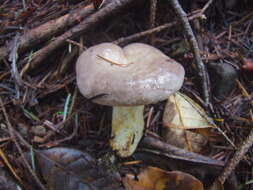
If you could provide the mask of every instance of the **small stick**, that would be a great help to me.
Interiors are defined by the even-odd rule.
[[[201,10],[201,13],[204,14],[204,13],[212,3],[213,1],[214,0],[209,0]]]
[[[129,64],[134,64],[132,63],[131,62],[127,64],[123,64],[115,62],[104,57],[99,55],[97,55],[97,57],[111,64],[112,65],[116,65],[121,67],[125,67],[131,65]]]
[[[156,15],[157,5],[157,0],[150,0],[150,22],[149,20],[150,24],[150,28],[154,28],[155,26]],[[154,34],[151,34],[150,38],[150,42],[153,46],[154,40]]]
[[[150,28],[154,28],[155,26],[156,14],[157,4],[157,0],[150,0]]]
[[[176,13],[179,17],[180,21],[182,24],[187,36],[187,38],[192,47],[192,51],[193,51],[196,62],[196,63],[198,70],[199,78],[201,79],[203,96],[204,96],[205,106],[208,107],[210,103],[209,103],[208,76],[207,72],[200,55],[200,50],[199,50],[197,42],[192,29],[190,25],[189,21],[185,12],[182,8],[178,1],[179,0],[169,0]]]
[[[69,39],[66,40],[66,41],[77,46],[82,50],[84,50],[85,49],[82,44],[79,43]]]
[[[110,15],[113,12],[122,8],[132,1],[133,0],[114,0],[113,2],[106,5],[95,13],[91,15],[77,25],[72,28],[63,34],[59,36],[53,41],[52,42],[35,53],[33,57],[31,62],[30,69],[33,69],[42,63],[42,61],[48,57],[50,55],[58,48],[66,44],[66,40],[69,39],[73,39],[81,35],[86,31],[103,19]]]
[[[102,56],[98,55],[97,56],[97,57],[111,64],[111,65],[124,66],[123,64],[117,63]]]
[[[148,114],[147,120],[146,129],[149,129],[152,115],[154,110],[154,107],[152,106],[149,111]]]
[[[69,13],[58,18],[47,22],[24,33],[20,38],[17,52],[20,54],[27,51],[38,44],[44,42],[60,32],[64,31],[64,29],[71,27],[79,22],[95,11],[95,7],[91,4],[84,7],[83,6],[74,10]],[[4,47],[0,47],[0,59],[5,57],[8,55],[10,47],[6,47],[2,46]]]
[[[122,37],[117,40],[116,40],[112,43],[119,44],[124,44],[128,43],[132,41],[134,41],[142,37],[144,37],[150,35],[154,33],[156,33],[169,28],[174,26],[179,23],[176,21],[173,22],[164,24],[154,28],[137,33],[134,34],[126,37]],[[198,18],[203,17],[203,14],[198,13],[188,17],[189,20],[192,20]]]

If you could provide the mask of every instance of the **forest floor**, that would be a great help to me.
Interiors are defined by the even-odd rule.
[[[83,155],[88,160],[96,162],[96,167],[100,168],[99,164],[111,168],[110,179],[102,172],[79,174],[84,178],[89,178],[93,185],[82,189],[110,189],[113,182],[119,184],[112,189],[125,189],[127,181],[122,178],[132,173],[137,175],[143,166],[154,166],[169,171],[179,170],[192,175],[199,179],[206,189],[220,176],[224,174],[225,163],[229,163],[236,155],[239,161],[231,164],[232,172],[224,186],[225,189],[253,189],[253,160],[252,137],[248,139],[253,123],[253,3],[249,1],[231,1],[231,5],[225,1],[215,0],[202,12],[208,1],[203,0],[183,1],[179,2],[187,14],[198,43],[199,50],[207,75],[207,88],[210,102],[207,106],[202,86],[200,72],[196,64],[195,57],[179,18],[169,1],[159,0],[155,9],[151,4],[141,0],[125,0],[129,3],[114,3],[120,0],[111,1],[49,0],[3,0],[0,6],[0,143],[0,189],[18,189],[17,184],[24,189],[78,189],[73,173],[68,173],[64,176],[59,174],[59,168],[54,168],[57,162],[66,164],[61,166],[67,170],[72,167],[78,170],[79,164],[75,162]],[[117,164],[110,165],[108,153],[113,154],[108,143],[111,137],[111,119],[112,109],[107,106],[101,106],[82,96],[77,87],[76,81],[75,64],[80,53],[89,47],[104,42],[112,42],[122,46],[135,42],[150,44],[183,65],[186,73],[184,83],[180,92],[188,96],[203,108],[205,114],[211,119],[215,127],[207,130],[184,129],[184,136],[177,136],[188,141],[186,131],[201,133],[208,142],[198,146],[194,160],[188,153],[193,150],[186,145],[181,156],[174,157],[170,150],[155,149],[159,145],[155,145],[148,150],[144,147],[153,144],[147,140],[162,142],[164,146],[171,143],[161,138],[163,131],[163,117],[166,101],[146,106],[144,112],[146,129],[143,139],[135,154],[127,158],[114,157]],[[51,159],[39,161],[40,166],[36,165],[36,159],[40,160],[41,154]],[[156,189],[136,185],[131,189]],[[59,147],[63,147],[72,149],[58,149],[54,152],[47,151]],[[239,154],[238,150],[243,143],[247,144]],[[211,159],[203,163],[201,155]],[[71,181],[75,184],[70,185],[67,181]],[[77,149],[81,152],[70,152]],[[222,189],[220,186],[213,189]],[[212,164],[213,160],[218,161]]]

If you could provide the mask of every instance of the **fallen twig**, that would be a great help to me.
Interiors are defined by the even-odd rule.
[[[194,35],[188,19],[187,16],[187,15],[179,3],[178,0],[169,0],[169,1],[175,10],[176,14],[178,15],[181,22],[186,33],[187,37],[188,40],[192,47],[192,50],[194,54],[194,56],[196,60],[196,64],[199,72],[198,73],[200,79],[202,84],[202,90],[206,107],[210,106],[209,105],[209,100],[208,75],[206,71],[206,69],[203,63],[201,58],[200,53],[196,39]]]
[[[18,53],[22,53],[28,50],[38,44],[44,42],[52,37],[57,34],[62,32],[65,29],[72,26],[82,20],[96,10],[92,4],[84,7],[79,8],[75,10],[71,11],[72,12],[65,15],[64,15],[59,18],[50,21],[37,27],[26,32],[20,37],[19,42]],[[10,47],[1,47],[0,50],[0,59],[5,57],[8,55]]]
[[[156,33],[169,28],[179,23],[176,21],[173,22],[164,24],[154,28],[137,33],[126,37],[122,37],[114,41],[115,44],[124,44],[128,43],[132,41],[134,41],[142,37],[144,37],[154,33]],[[199,13],[193,15],[188,17],[189,20],[192,20],[198,18],[203,17],[203,15]]]
[[[113,12],[123,7],[132,1],[133,0],[116,0],[111,3],[110,3],[103,8],[100,9],[95,13],[91,15],[86,19],[74,27],[57,38],[49,44],[43,48],[36,52],[32,59],[30,66],[30,69],[34,69],[37,66],[55,50],[65,44],[67,39],[72,39],[79,36],[93,25],[97,23],[108,16]]]
[[[157,0],[150,0],[150,19],[149,17],[150,21],[149,20],[150,24],[150,27],[151,29],[155,27],[156,14],[157,4]],[[155,35],[151,34],[150,39],[151,44],[153,45],[154,36]]]
[[[214,0],[209,0],[201,10],[201,13],[204,14],[204,13],[212,3],[213,1]]]
[[[147,136],[145,136],[141,142],[141,143],[143,146],[158,150],[162,151],[163,153],[172,158],[188,161],[197,163],[201,163],[211,165],[220,166],[224,166],[224,163],[221,161],[212,159],[208,157],[195,153],[182,149],[178,148],[174,146],[164,142],[156,138],[152,137],[149,135]]]
[[[18,41],[19,37],[19,34],[17,34],[14,39],[14,41],[11,53],[10,54],[9,60],[12,64],[11,63],[12,68],[11,71],[12,76],[14,79],[15,83],[16,95],[16,99],[19,99],[20,97],[20,86],[22,85],[22,81],[19,73],[17,67],[17,62],[18,58],[17,51],[19,45]]]

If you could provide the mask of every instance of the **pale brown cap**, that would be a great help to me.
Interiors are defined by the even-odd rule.
[[[93,101],[99,104],[114,106],[134,106],[155,103],[167,99],[169,95],[179,90],[183,83],[185,73],[183,68],[179,63],[165,55],[159,50],[149,45],[138,43],[131,44],[123,48],[111,43],[104,43],[90,47],[80,55],[76,64],[77,84],[80,91],[87,99],[100,94],[108,94]]]

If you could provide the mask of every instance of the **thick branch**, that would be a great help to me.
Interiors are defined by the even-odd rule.
[[[38,65],[46,58],[55,50],[65,44],[67,39],[72,39],[79,36],[88,29],[92,26],[108,16],[113,12],[123,7],[133,0],[116,0],[111,3],[110,3],[103,8],[99,10],[95,13],[91,15],[86,19],[79,24],[63,34],[55,39],[55,40],[43,48],[36,52],[33,58],[31,63],[30,68],[31,69],[35,68]]]
[[[82,20],[93,12],[95,11],[95,9],[93,5],[90,5],[83,7],[75,10],[70,13],[69,13],[54,20],[52,20],[39,26],[24,33],[24,35],[19,39],[18,53],[22,53],[30,49],[36,45],[40,43],[44,42],[52,37],[57,34],[62,33],[63,30],[76,24],[81,20]],[[9,52],[9,48],[4,47],[0,47],[0,58],[7,57]]]

